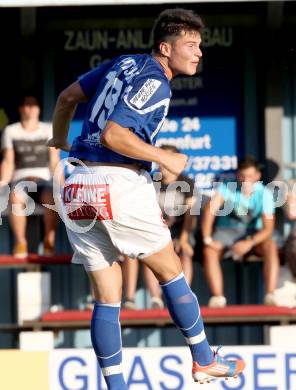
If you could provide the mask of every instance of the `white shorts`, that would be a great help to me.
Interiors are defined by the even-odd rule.
[[[143,170],[138,172],[128,168],[114,166],[80,167],[75,168],[73,172],[66,181],[63,192],[63,219],[65,223],[69,240],[74,251],[72,262],[78,264],[83,264],[87,271],[99,270],[110,266],[114,261],[118,261],[119,254],[124,254],[132,258],[143,258],[159,251],[167,245],[171,239],[170,232],[162,217],[152,180],[147,172]]]

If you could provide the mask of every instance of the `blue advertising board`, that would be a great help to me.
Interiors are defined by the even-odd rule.
[[[159,146],[165,144],[174,145],[181,151],[189,156],[188,165],[184,173],[195,180],[196,184],[199,189],[208,189],[212,187],[212,181],[221,180],[221,171],[226,177],[225,172],[233,172],[237,166],[237,141],[236,136],[237,130],[237,126],[235,118],[220,117],[214,118],[182,117],[184,118],[172,118],[167,120],[160,132],[157,143]]]
[[[205,383],[201,385],[196,384],[191,377],[191,356],[186,347],[138,348],[129,348],[123,349],[123,371],[129,390],[192,390],[197,389],[201,386],[205,390],[296,390],[296,354],[294,348],[277,348],[269,346],[255,346],[223,347],[223,355],[229,359],[241,358],[245,361],[246,367],[243,374],[236,379],[231,378],[227,381],[220,379],[213,381],[209,384]],[[50,353],[49,366],[49,377],[50,381],[49,390],[107,390],[106,385],[99,368],[94,353],[90,350],[64,350],[54,350]]]

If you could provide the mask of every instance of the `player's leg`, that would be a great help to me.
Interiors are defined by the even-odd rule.
[[[115,259],[117,259],[119,254],[110,241],[109,237],[102,224],[98,223],[89,232],[82,234],[76,233],[68,229],[67,231],[71,244],[75,250],[72,261],[76,263],[82,263],[89,276],[95,300],[92,316],[91,325],[91,336],[92,344],[94,349],[108,388],[112,390],[127,389],[123,376],[122,363],[122,352],[121,331],[119,319],[121,305],[122,283],[122,271],[120,266]]]
[[[194,360],[198,366],[193,373],[195,380],[211,377],[209,373],[200,371],[208,369],[212,370],[218,362],[207,341],[197,299],[188,285],[184,277],[179,257],[175,253],[170,233],[167,226],[163,221],[152,181],[146,174],[140,173],[134,181],[129,191],[123,191],[121,187],[122,194],[118,194],[117,199],[121,199],[121,210],[125,217],[121,214],[117,224],[108,230],[119,251],[128,254],[132,254],[149,267],[160,282],[167,305],[173,320],[182,332],[189,346]],[[221,376],[233,376],[240,370],[239,361],[228,363],[222,373],[213,372],[212,377]],[[121,195],[126,193],[126,199]],[[115,209],[113,215],[117,216]],[[132,239],[127,239],[128,235]]]
[[[174,251],[172,241],[167,246],[157,253],[141,259],[154,273],[160,282],[167,305],[173,320],[180,329],[185,337],[188,344],[189,344],[194,361],[198,361],[202,365],[210,364],[213,360],[213,353],[206,339],[204,331],[203,324],[196,296],[193,293],[185,279],[179,258]]]
[[[129,309],[136,309],[135,298],[136,291],[137,287],[138,276],[139,270],[139,263],[137,259],[132,259],[127,256],[123,256],[124,260],[122,264],[122,269],[124,280],[124,293],[125,297],[124,308]]]
[[[196,381],[208,380],[215,377],[233,376],[239,373],[244,369],[244,363],[238,360],[234,361],[227,361],[216,354],[211,349],[205,335],[203,323],[197,298],[190,288],[184,277],[180,261],[174,250],[172,241],[160,251],[152,255],[142,258],[143,263],[147,265],[154,273],[160,282],[169,311],[177,327],[181,330],[190,349],[193,360],[193,376]],[[223,371],[218,367],[223,359]]]
[[[121,252],[114,247],[107,229],[108,222],[112,224],[111,204],[108,204],[109,214],[101,215],[96,202],[83,203],[83,207],[76,206],[75,196],[78,185],[82,199],[89,199],[88,194],[95,190],[99,183],[107,182],[103,169],[100,175],[100,168],[88,169],[76,167],[73,174],[66,180],[63,199],[64,205],[64,212],[63,217],[70,243],[74,251],[72,262],[78,264],[83,264],[89,276],[95,300],[91,323],[91,339],[96,355],[109,390],[127,390],[127,386],[124,380],[122,366],[122,348],[120,322],[119,322],[122,288],[122,271],[120,266],[117,262]],[[108,188],[105,186],[106,193],[99,193],[102,198],[109,196]],[[102,222],[96,219],[96,215],[104,217]],[[103,190],[105,185],[100,184]],[[97,214],[93,214],[94,209]],[[91,215],[91,220],[87,215]]]
[[[117,303],[121,301],[122,289],[122,275],[121,268],[118,262],[114,261],[112,265],[103,269],[99,270],[91,271],[87,271],[91,284],[93,293],[95,300],[99,301],[103,304],[113,304]]]
[[[122,372],[122,349],[120,325],[119,321],[122,289],[122,274],[120,265],[115,261],[110,267],[95,271],[88,271],[89,276],[94,294],[95,301],[91,323],[91,337],[93,346],[99,363],[106,382],[109,389],[127,389]]]
[[[165,306],[161,297],[161,289],[158,280],[150,269],[150,268],[145,265],[143,265],[143,273],[145,284],[149,292],[151,300],[151,308],[156,309],[161,309]]]
[[[92,344],[109,390],[123,390],[127,388],[123,375],[122,362],[122,352],[121,331],[119,319],[121,305],[122,283],[122,272],[121,267],[116,260],[119,255],[118,251],[114,248],[106,230],[102,224],[98,222],[87,232],[82,234],[67,228],[68,238],[74,250],[72,262],[83,265],[89,276],[95,300],[92,316],[91,325],[91,334]]]

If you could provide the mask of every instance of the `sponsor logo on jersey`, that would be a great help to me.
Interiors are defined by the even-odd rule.
[[[87,139],[86,137],[83,141],[90,144],[94,146],[102,146],[100,142],[100,137],[102,133],[102,132],[100,129],[99,131],[91,134],[87,134]]]
[[[140,89],[133,97],[130,102],[139,109],[141,109],[149,100],[160,86],[161,85],[161,81],[154,79],[148,79],[143,85]]]

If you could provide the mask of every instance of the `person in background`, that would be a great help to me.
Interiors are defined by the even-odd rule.
[[[284,267],[281,268],[280,279],[279,287],[275,290],[275,294],[278,301],[281,305],[291,307],[296,307],[296,190],[296,183],[293,179],[289,184],[289,190],[287,198],[284,209],[286,214],[287,218],[291,224],[289,234],[284,243],[283,249]]]
[[[26,236],[26,230],[27,218],[22,211],[23,211],[28,200],[28,194],[36,201],[46,204],[53,204],[52,183],[52,176],[55,168],[60,160],[59,151],[54,148],[48,149],[46,143],[52,136],[52,126],[48,123],[41,122],[39,118],[40,114],[40,106],[36,97],[31,95],[22,96],[19,106],[20,121],[9,125],[5,129],[2,136],[3,159],[1,165],[1,180],[2,184],[6,184],[10,183],[10,203],[13,208],[9,218],[15,241],[13,251],[13,255],[18,258],[25,258],[28,254],[28,246]],[[54,253],[55,245],[55,236],[57,224],[57,214],[52,210],[44,207],[44,255],[50,255]],[[25,187],[22,184],[23,181],[33,182],[37,186],[37,190],[30,185]]]
[[[275,289],[273,295],[278,306],[286,306],[292,308],[296,307],[296,223],[295,225],[296,217],[296,193],[295,180],[293,179],[288,181],[288,193],[285,192],[286,197],[283,209],[286,217],[290,223],[290,231],[287,238],[284,240],[283,245],[280,250],[282,257],[281,259],[283,264],[280,268],[278,284],[278,288]]]
[[[275,305],[276,301],[273,294],[277,284],[279,269],[279,258],[276,244],[272,237],[274,229],[274,203],[272,194],[260,181],[261,175],[259,165],[255,158],[251,156],[247,156],[238,163],[237,182],[229,183],[222,183],[205,207],[202,219],[202,231],[204,247],[204,257],[203,261],[205,273],[212,295],[209,301],[209,307],[224,307],[227,301],[223,291],[223,277],[220,262],[226,250],[234,260],[239,260],[252,251],[264,259],[263,271],[265,287],[264,303],[268,305]],[[223,207],[227,210],[226,215],[217,216],[218,211]]]
[[[176,252],[180,258],[183,270],[187,283],[191,286],[193,275],[193,263],[192,258],[194,253],[193,249],[194,245],[194,236],[193,232],[197,218],[190,213],[193,202],[194,181],[183,174],[177,175],[169,171],[164,167],[159,165],[160,175],[160,187],[158,193],[158,201],[164,218],[170,230]],[[129,309],[136,309],[135,298],[138,277],[139,265],[138,260],[125,257],[123,264],[125,296],[124,308]],[[149,268],[143,265],[143,273],[145,284],[150,294],[151,300],[151,307],[154,309],[162,309],[164,305],[161,295],[161,289],[157,280]],[[178,149],[171,145],[162,145],[161,149],[173,152],[178,154]]]

